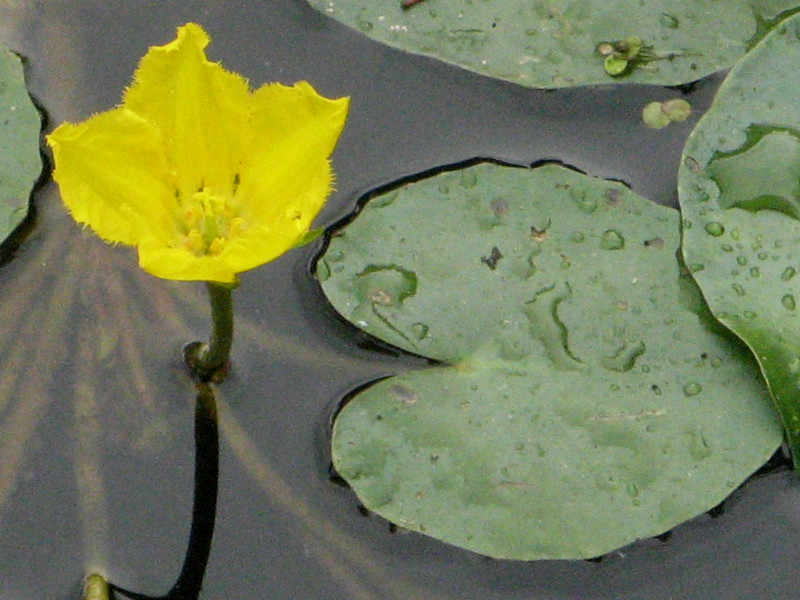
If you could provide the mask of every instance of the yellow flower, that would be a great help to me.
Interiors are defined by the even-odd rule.
[[[330,191],[333,178],[329,160],[345,122],[349,98],[330,100],[321,96],[305,81],[290,87],[271,83],[252,92],[245,78],[207,60],[204,50],[210,39],[201,26],[191,23],[179,28],[176,40],[164,46],[151,47],[141,62],[120,107],[97,115],[80,124],[63,123],[47,138],[55,159],[54,178],[59,184],[63,201],[76,221],[88,225],[104,240],[138,247],[140,266],[151,274],[168,279],[234,283],[239,273],[268,262],[301,243]]]

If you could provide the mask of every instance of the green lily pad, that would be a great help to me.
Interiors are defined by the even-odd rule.
[[[619,184],[596,179],[553,164],[531,169],[479,164],[409,184],[370,200],[353,222],[333,236],[317,270],[325,293],[338,312],[368,333],[414,353],[440,361],[443,365],[386,379],[362,391],[345,405],[334,422],[332,449],[334,466],[368,508],[401,526],[489,556],[522,559],[594,557],[640,538],[656,535],[718,504],[776,450],[782,433],[755,364],[745,347],[710,316],[694,283],[675,258],[679,242],[678,212],[646,201]]]
[[[732,69],[706,115],[701,119],[686,145],[679,175],[680,204],[685,215],[683,253],[715,316],[750,345],[760,364],[780,412],[797,466],[800,455],[800,344],[800,277],[796,277],[800,267],[800,107],[795,100],[800,90],[800,74],[796,68],[800,57],[800,15],[783,22]]]
[[[552,88],[605,83],[617,81],[671,85],[687,83],[729,67],[746,52],[748,45],[781,17],[800,7],[796,0],[587,0],[422,0],[404,9],[402,0],[307,0],[319,11],[383,43],[412,52],[434,57],[475,72],[536,88]],[[628,40],[638,40],[632,53]]]
[[[6,239],[24,219],[28,212],[29,196],[42,168],[39,150],[39,138],[41,127],[41,119],[26,89],[21,61],[17,55],[0,45],[0,242]]]

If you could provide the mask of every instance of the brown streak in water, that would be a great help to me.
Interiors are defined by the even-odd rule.
[[[351,568],[341,558],[341,556],[330,552],[320,552],[320,541],[307,534],[306,538],[308,547],[314,548],[316,554],[319,561],[347,594],[348,600],[373,600],[386,598],[379,594],[378,590],[366,591],[363,581],[356,580]]]
[[[152,343],[152,339],[139,340],[140,332],[146,331],[146,325],[153,322],[152,315],[137,311],[132,319],[132,310],[130,310],[134,296],[121,284],[120,277],[118,273],[116,277],[110,277],[105,292],[109,303],[118,307],[125,306],[122,310],[115,311],[113,324],[119,332],[120,338],[119,349],[122,355],[121,364],[126,366],[126,371],[123,376],[131,382],[121,387],[135,393],[141,407],[152,413],[157,412],[156,400],[160,395],[153,387],[151,378],[147,373],[147,369],[143,361],[143,354],[142,349],[148,347]]]
[[[36,308],[36,297],[41,295],[43,289],[57,289],[59,276],[52,277],[51,269],[35,264],[14,274],[13,282],[6,278],[3,283],[0,295],[0,304],[3,308],[2,315],[2,328],[3,344],[7,350],[7,357],[0,357],[0,361],[12,361],[10,365],[3,365],[4,374],[0,386],[0,413],[4,410],[9,398],[8,394],[4,389],[9,380],[15,380],[18,374],[25,371],[19,364],[20,357],[13,352],[21,342],[36,335],[36,330],[26,333],[22,332],[36,323],[30,323],[35,319],[31,314]],[[49,244],[42,249],[50,253],[63,252],[64,243]]]
[[[0,424],[5,418],[3,413],[10,404],[12,392],[15,388],[20,377],[26,374],[26,368],[30,363],[29,353],[23,353],[26,344],[20,343],[36,333],[27,330],[32,327],[31,311],[35,304],[33,300],[34,296],[41,294],[42,289],[47,289],[46,283],[50,283],[50,288],[55,289],[57,283],[48,278],[44,280],[40,278],[36,285],[10,284],[6,283],[6,289],[26,292],[23,294],[17,293],[12,298],[0,297],[0,303],[3,307],[3,327],[2,334],[6,351],[5,356],[0,357],[4,375],[0,380]],[[11,313],[7,311],[11,306],[21,308],[18,312]],[[20,307],[15,302],[23,303]]]
[[[97,330],[103,326],[99,321],[92,330],[86,330],[79,338],[74,376],[74,398],[73,407],[75,442],[75,454],[73,465],[78,495],[79,515],[81,523],[84,564],[87,572],[96,572],[105,568],[109,554],[109,532],[111,531],[107,491],[103,474],[101,454],[102,425],[99,418],[100,411],[94,374],[96,367],[102,360],[97,347]]]
[[[78,283],[74,278],[69,263],[54,283],[43,323],[30,318],[23,334],[27,339],[37,337],[40,341],[26,357],[28,367],[17,391],[20,399],[11,413],[4,421],[0,434],[4,451],[0,455],[0,522],[6,504],[15,487],[24,459],[25,451],[45,412],[51,398],[47,388],[52,382],[52,366],[67,360],[69,351],[62,326],[73,303],[65,300],[74,298]]]
[[[142,294],[137,295],[141,314],[149,321],[156,319],[165,327],[171,327],[175,336],[175,345],[178,349],[184,344],[191,341],[192,330],[187,324],[189,309],[195,314],[199,314],[203,311],[210,313],[207,300],[196,295],[180,298],[176,293],[176,289],[191,289],[194,282],[173,281],[157,278],[138,269],[125,271],[129,286],[146,291]],[[210,319],[209,314],[205,316]]]

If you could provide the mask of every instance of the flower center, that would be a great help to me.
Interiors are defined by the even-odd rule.
[[[244,219],[239,216],[234,216],[233,212],[226,199],[210,192],[207,187],[193,194],[191,200],[185,203],[183,209],[183,217],[185,228],[184,246],[198,256],[208,255],[215,256],[221,253],[230,241],[239,236],[243,228]]]

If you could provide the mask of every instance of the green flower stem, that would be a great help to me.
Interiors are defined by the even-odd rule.
[[[212,312],[212,330],[209,343],[202,355],[203,364],[209,370],[214,371],[228,364],[233,339],[234,327],[233,319],[232,286],[211,282],[207,282]]]
[[[212,330],[208,343],[196,342],[187,345],[184,349],[184,360],[202,381],[221,380],[227,371],[234,333],[232,292],[236,284],[226,284],[214,282],[207,282],[212,314]]]

